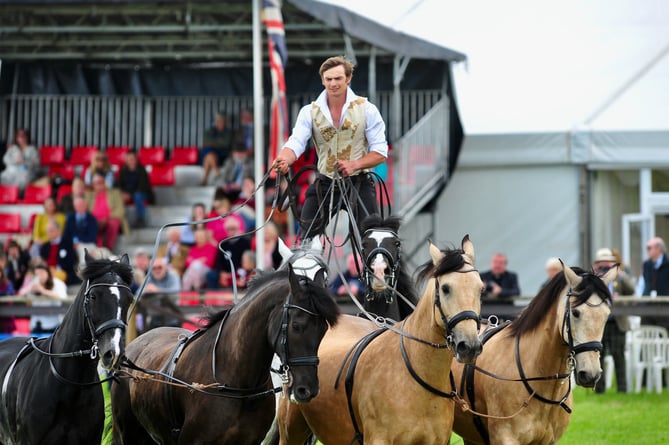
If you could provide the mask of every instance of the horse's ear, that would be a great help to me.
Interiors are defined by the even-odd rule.
[[[608,286],[617,276],[619,268],[619,264],[615,264],[613,267],[609,268],[609,269],[601,278],[606,285]]]
[[[120,259],[120,261],[121,263],[129,265],[130,263],[129,257],[127,253],[124,253]]]
[[[291,291],[291,292],[295,292],[296,290],[300,288],[299,279],[297,275],[294,272],[292,265],[288,262],[289,276],[289,283]]]
[[[281,237],[279,237],[278,240],[278,244],[279,252],[281,256],[284,263],[287,262],[292,255],[292,251],[291,250],[285,243]]]
[[[429,240],[429,251],[432,258],[433,263],[436,267],[441,261],[445,255],[440,249],[433,244],[431,240]]]
[[[583,278],[579,276],[568,266],[563,263],[560,258],[560,262],[568,285],[573,289],[579,285]]]
[[[311,242],[310,249],[315,251],[322,252],[323,248],[323,246],[320,239],[320,236],[315,236],[312,240]]]
[[[87,249],[88,248],[84,248],[84,252],[85,262],[88,263],[91,261],[95,260],[94,259],[89,253]]]
[[[326,273],[324,269],[318,269],[315,275],[313,282],[317,285],[321,287],[326,287]]]
[[[466,234],[463,239],[461,245],[462,245],[462,249],[467,256],[471,259],[471,261],[472,267],[475,263],[475,255],[474,246],[470,239],[468,234]]]

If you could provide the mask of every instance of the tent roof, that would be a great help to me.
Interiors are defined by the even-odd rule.
[[[250,63],[252,59],[252,2],[248,0],[227,0],[223,2],[212,0],[58,0],[0,0],[0,58],[6,60],[69,60],[137,63],[170,62]],[[348,53],[344,33],[349,33],[351,46],[356,56],[367,56],[373,44],[377,46],[377,53],[380,57],[398,54],[424,59],[463,60],[465,56],[442,45],[407,35],[335,6],[309,0],[284,0],[283,11],[289,57],[320,60],[331,55]]]

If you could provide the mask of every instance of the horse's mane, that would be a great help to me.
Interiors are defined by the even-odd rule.
[[[510,326],[510,335],[520,335],[530,332],[538,327],[546,315],[551,312],[553,306],[558,301],[561,291],[567,286],[567,282],[564,273],[558,273],[547,283],[531,301],[514,322]],[[583,278],[581,282],[576,288],[572,290],[576,299],[574,306],[578,306],[586,302],[593,293],[596,293],[604,298],[610,305],[613,301],[607,285],[596,275],[577,267],[571,267],[575,273]]]
[[[282,292],[283,299],[287,296],[282,286],[288,286],[289,278],[289,271],[278,270],[273,272],[266,272],[258,274],[249,282],[247,293],[237,306],[230,305],[217,312],[209,314],[204,317],[204,325],[203,329],[208,329],[226,316],[226,313],[261,296],[266,292]],[[336,302],[334,297],[329,289],[321,287],[310,280],[306,279],[302,284],[304,291],[310,296],[309,301],[310,305],[307,309],[321,316],[325,319],[329,326],[334,326],[340,313],[340,309]]]
[[[89,259],[80,271],[80,276],[85,280],[91,280],[99,277],[107,273],[114,273],[118,275],[126,285],[130,285],[133,280],[133,273],[132,266],[126,263],[120,261],[107,259]]]
[[[371,214],[365,218],[362,222],[361,226],[363,234],[367,230],[374,228],[384,228],[389,229],[395,232],[398,232],[402,221],[400,216],[390,216],[384,220],[379,214]]]
[[[428,261],[419,268],[417,272],[418,277],[417,281],[421,283],[430,278],[439,276],[459,270],[463,265],[468,264],[464,256],[464,251],[461,249],[447,249],[440,251],[445,255],[437,265],[435,266],[431,260]]]

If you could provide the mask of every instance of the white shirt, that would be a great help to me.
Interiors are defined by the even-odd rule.
[[[369,145],[369,151],[376,152],[387,158],[388,152],[388,146],[385,134],[385,124],[381,115],[376,106],[367,101],[365,113],[366,115],[366,124],[365,135]],[[310,104],[302,107],[299,113],[290,137],[284,146],[290,148],[298,158],[304,153],[312,136],[312,120],[311,111],[312,105]],[[315,102],[320,107],[323,114],[334,127],[340,128],[342,123],[341,121],[335,126],[328,106],[326,91],[324,90],[318,97]],[[343,119],[350,103],[359,97],[349,87],[347,90],[346,101],[342,110],[341,119]]]

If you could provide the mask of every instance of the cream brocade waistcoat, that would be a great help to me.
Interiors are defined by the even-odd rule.
[[[336,129],[327,119],[318,105],[314,102],[311,110],[312,124],[312,135],[318,156],[318,172],[333,178],[335,162],[340,159],[345,160],[356,160],[362,158],[368,151],[368,142],[365,135],[366,121],[366,98],[360,97],[350,103],[345,115],[340,129]]]

